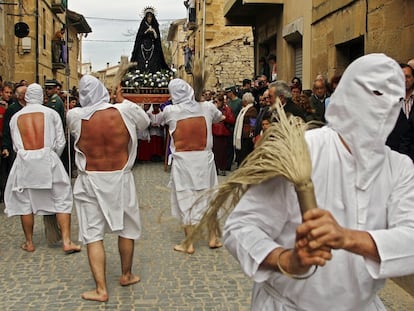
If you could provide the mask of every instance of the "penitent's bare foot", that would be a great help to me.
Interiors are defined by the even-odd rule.
[[[71,242],[69,244],[63,245],[63,250],[65,254],[70,254],[74,253],[82,251],[81,250],[81,246],[75,244]]]
[[[121,276],[119,282],[121,286],[128,286],[139,282],[140,281],[140,277],[136,275],[132,274],[131,274],[127,276]]]
[[[219,240],[215,239],[210,241],[209,242],[208,244],[210,249],[212,249],[221,248],[223,245]]]
[[[194,247],[192,246],[194,245],[191,245],[187,248],[186,248],[181,244],[177,244],[179,245],[174,246],[174,250],[177,251],[189,254],[193,254],[195,251]]]
[[[35,250],[35,248],[33,244],[34,243],[28,242],[27,241],[25,242],[21,245],[21,249],[27,252],[34,252]]]
[[[93,291],[88,291],[81,294],[81,298],[86,299],[84,300],[89,300],[101,302],[105,302],[108,301],[108,294],[106,293],[99,293],[95,290],[91,290]]]

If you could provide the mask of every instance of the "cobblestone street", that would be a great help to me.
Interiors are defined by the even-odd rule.
[[[183,238],[183,231],[177,221],[171,217],[169,205],[169,190],[166,186],[169,178],[169,173],[163,171],[163,165],[159,163],[137,164],[134,172],[138,189],[143,227],[142,237],[136,244],[134,262],[134,272],[141,277],[141,283],[128,287],[119,287],[120,263],[117,247],[117,237],[107,234],[105,241],[107,256],[107,278],[110,300],[106,303],[99,303],[82,300],[80,294],[95,287],[89,268],[86,247],[79,254],[65,255],[61,249],[47,247],[43,231],[42,218],[36,215],[34,241],[37,248],[34,253],[26,253],[19,248],[23,238],[19,217],[7,219],[3,213],[4,204],[1,208],[0,223],[1,247],[0,290],[1,294],[0,309],[13,311],[32,310],[64,311],[77,310],[151,310],[184,311],[191,310],[242,311],[249,310],[252,281],[241,272],[238,264],[224,248],[214,250],[210,250],[205,241],[199,242],[194,255],[186,255],[173,251],[172,247]],[[387,281],[387,285],[381,292],[381,297],[389,310],[414,310],[414,298],[401,289],[393,281]],[[74,212],[72,219],[72,238],[77,241],[77,220]]]

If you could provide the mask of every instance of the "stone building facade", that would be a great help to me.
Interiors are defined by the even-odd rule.
[[[84,34],[92,31],[83,16],[67,9],[67,0],[20,0],[19,5],[15,5],[11,9],[5,4],[0,5],[0,15],[4,15],[3,11],[9,10],[11,20],[7,17],[0,20],[0,24],[6,19],[8,28],[1,28],[0,32],[4,32],[0,38],[0,75],[3,74],[7,79],[15,82],[24,79],[31,83],[36,82],[42,85],[45,80],[53,78],[61,82],[64,89],[69,89],[73,86],[78,84],[78,68],[79,64],[78,57],[81,48],[80,37]],[[62,35],[63,43],[60,47],[65,55],[65,60],[58,61],[52,60],[53,39],[63,27],[66,33]],[[22,38],[15,36],[12,30],[17,22],[23,22],[29,27],[29,34]]]
[[[322,73],[325,77],[330,77],[336,74],[341,74],[349,63],[359,56],[370,53],[384,53],[400,62],[406,62],[414,57],[414,47],[413,43],[414,33],[414,2],[410,0],[353,0],[330,1],[326,0],[313,0],[312,27],[312,69],[310,73],[312,77]]]
[[[176,71],[176,76],[188,82],[191,82],[192,78],[190,74],[189,62],[191,62],[191,57],[192,51],[189,47],[187,41],[187,19],[179,19],[172,22],[168,30],[167,39],[168,44],[169,42],[169,50],[171,55],[172,61],[172,66]]]
[[[206,57],[207,69],[209,76],[206,84],[206,88],[216,90],[221,90],[229,86],[241,85],[244,78],[253,79],[254,68],[253,63],[253,51],[252,46],[245,44],[246,36],[239,36],[217,45],[210,45],[206,51]]]
[[[242,84],[243,79],[248,78],[253,79],[254,75],[253,40],[252,31],[250,27],[226,27],[224,17],[217,12],[223,12],[224,4],[224,0],[214,0],[208,1],[206,0],[203,4],[200,0],[199,11],[201,18],[205,8],[205,68],[210,73],[206,84],[206,88],[219,90],[229,86]]]
[[[254,39],[255,63],[257,67],[259,57],[269,53],[276,54],[278,62],[278,78],[288,81],[294,76],[300,76],[305,88],[311,88],[316,75],[321,74],[328,79],[335,75],[341,74],[348,65],[357,57],[368,53],[381,52],[386,54],[400,62],[406,62],[414,57],[414,46],[411,41],[414,36],[414,2],[410,0],[314,0],[310,1],[298,0],[226,0],[223,13],[229,26],[250,25],[254,31]]]
[[[14,80],[14,69],[15,47],[13,43],[14,41],[14,19],[12,15],[14,8],[15,7],[11,5],[1,4],[0,7],[0,74],[4,81],[10,81]]]
[[[311,34],[312,1],[295,0],[226,0],[223,12],[227,26],[250,26],[253,32],[254,66],[256,73],[258,70],[260,57],[267,57],[271,54],[275,55],[277,59],[277,78],[284,80],[289,81],[295,76],[300,78],[305,86],[310,85],[311,57],[311,44],[312,46]]]
[[[208,76],[205,88],[217,91],[229,86],[236,85],[241,85],[243,78],[253,78],[254,72],[253,37],[251,27],[226,27],[224,18],[222,13],[224,8],[224,0],[196,0],[195,21],[191,23],[189,18],[184,26],[186,34],[183,44],[183,48],[187,46],[191,51],[192,60],[201,59],[204,69],[208,72]],[[186,72],[185,76],[187,81],[191,82],[192,79],[191,72]],[[181,60],[180,65],[185,65]]]

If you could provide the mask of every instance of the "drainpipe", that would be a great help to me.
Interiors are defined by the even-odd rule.
[[[202,55],[201,53],[202,61],[202,77],[204,81],[205,63],[205,41],[206,23],[206,0],[203,0],[203,22],[202,42]]]
[[[65,14],[65,25],[66,29],[65,34],[65,39],[66,59],[66,64],[65,69],[66,83],[67,91],[70,91],[70,70],[69,51],[69,29],[68,10],[68,5],[66,1]]]
[[[83,60],[82,50],[82,44],[83,34],[79,34],[81,35],[77,35],[78,41],[78,60],[77,64],[80,64],[80,71],[81,75],[85,74],[83,73],[82,58]],[[91,73],[87,71],[86,73]],[[75,69],[78,70],[78,68]],[[91,69],[90,71],[92,71]]]
[[[35,22],[35,80],[39,85],[39,1],[41,0],[36,0]]]
[[[70,60],[69,49],[69,30],[68,7],[68,1],[66,1],[65,14],[65,26],[66,28],[65,35],[66,63],[65,71],[66,79],[66,85],[67,89],[66,96],[66,108],[68,112],[69,110],[70,88],[70,63],[69,58]],[[69,178],[73,177],[72,176],[71,167],[72,167],[70,150],[69,145],[67,149],[68,163],[68,170]],[[68,143],[70,140],[70,133],[71,132],[67,131],[67,136],[66,138]]]

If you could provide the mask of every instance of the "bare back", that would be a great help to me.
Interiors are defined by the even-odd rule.
[[[44,148],[44,113],[40,112],[36,112],[34,113],[29,113],[20,115],[17,120],[17,124],[20,134],[22,140],[23,146],[25,150],[36,150]]]
[[[207,142],[207,128],[206,121],[204,117],[193,117],[191,118],[184,119],[177,121],[176,128],[173,134],[174,143],[176,151],[200,151],[205,150]]]
[[[77,144],[78,148],[83,152],[86,158],[86,170],[93,171],[111,171],[120,170],[124,168],[128,160],[128,145],[130,140],[130,136],[127,128],[118,110],[113,107],[95,112],[89,120],[82,120],[81,134]]]

